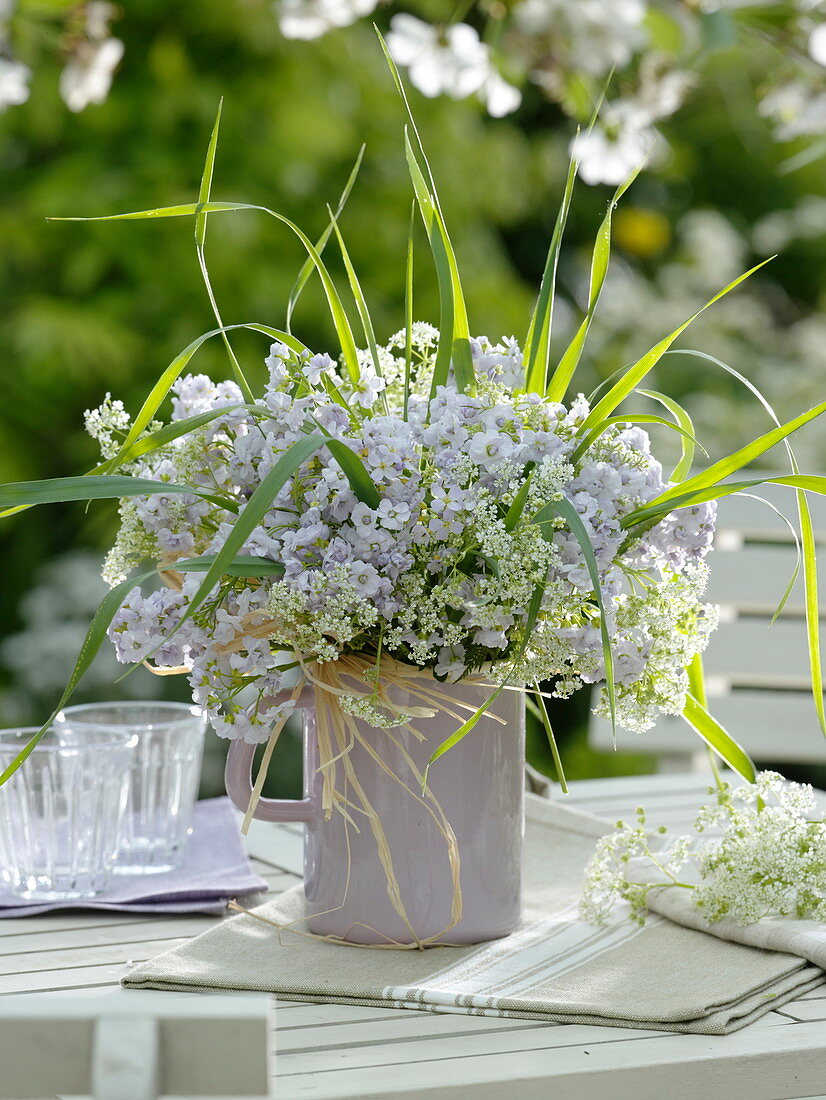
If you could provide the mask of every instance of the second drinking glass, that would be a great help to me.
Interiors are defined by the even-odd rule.
[[[64,708],[55,722],[56,727],[67,727],[79,734],[101,727],[125,731],[138,737],[131,764],[128,805],[120,851],[115,869],[116,873],[139,874],[169,871],[178,865],[191,827],[193,810],[198,791],[206,721],[199,708],[187,704],[155,702],[122,702],[80,705]]]

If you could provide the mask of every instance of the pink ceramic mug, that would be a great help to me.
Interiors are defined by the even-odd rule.
[[[446,839],[419,797],[405,790],[357,743],[349,753],[359,784],[379,814],[386,836],[405,911],[418,939],[457,944],[474,943],[507,935],[520,922],[521,862],[524,821],[524,703],[520,692],[504,690],[489,708],[504,724],[484,715],[466,737],[432,765],[428,784],[451,826],[459,846],[462,918],[449,930],[454,893]],[[321,808],[321,783],[312,693],[305,691],[299,703],[304,713],[304,798],[300,800],[260,799],[254,816],[268,821],[300,821],[305,824],[304,879],[309,931],[361,943],[413,942],[410,930],[388,897],[388,882],[371,828],[362,817],[358,832],[337,810],[326,820]],[[422,771],[434,749],[459,726],[457,719],[441,712],[432,719],[416,719],[413,724],[427,739],[422,743],[401,727],[392,731]],[[255,747],[236,740],[230,744],[226,770],[226,788],[235,805],[246,810],[251,792],[251,770]],[[415,788],[402,754],[385,733],[359,721],[360,734],[379,751],[389,770]],[[491,689],[469,684],[437,685],[458,701],[478,708]],[[400,705],[422,705],[402,692],[393,698]],[[359,823],[358,810],[350,816]]]

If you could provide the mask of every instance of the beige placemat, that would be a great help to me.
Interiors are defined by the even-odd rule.
[[[466,948],[441,947],[419,952],[359,949],[321,942],[273,928],[245,914],[229,919],[185,944],[136,967],[122,982],[127,987],[178,990],[238,989],[272,992],[286,999],[340,1003],[713,1034],[728,1033],[826,981],[826,935],[813,924],[803,931],[795,921],[783,933],[783,922],[772,922],[757,947],[732,941],[759,933],[728,926],[707,932],[655,914],[642,929],[618,915],[606,928],[595,928],[577,919],[583,867],[606,823],[582,813],[532,798],[526,832],[524,921],[518,931],[504,939]],[[297,886],[254,911],[283,924],[302,917],[303,889]],[[668,915],[688,923],[693,914],[675,910]]]

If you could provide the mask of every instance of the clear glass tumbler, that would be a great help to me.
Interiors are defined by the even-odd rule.
[[[72,729],[79,737],[100,728],[115,729],[138,738],[130,769],[129,797],[115,873],[140,874],[170,871],[179,864],[187,837],[191,832],[193,811],[199,784],[206,720],[201,710],[189,704],[131,701],[80,705],[65,708],[56,718],[55,727]]]
[[[0,869],[6,891],[30,900],[71,900],[94,896],[106,888],[116,859],[127,802],[129,770],[137,740],[127,732],[101,726],[83,735],[69,729],[53,728],[47,732],[16,772],[0,787]],[[37,732],[37,727],[0,730],[0,772],[4,771]]]

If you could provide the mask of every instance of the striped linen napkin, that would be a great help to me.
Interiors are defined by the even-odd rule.
[[[809,922],[772,922],[772,931],[701,925],[691,910],[669,909],[668,917],[653,915],[643,928],[631,923],[620,913],[607,927],[595,928],[578,920],[577,910],[584,866],[606,822],[530,795],[526,833],[524,920],[518,931],[503,939],[469,947],[441,947],[420,951],[368,950],[330,944],[276,929],[246,914],[231,918],[184,945],[137,966],[122,982],[127,987],[178,990],[238,989],[271,992],[287,1000],[339,1003],[710,1034],[728,1034],[826,981],[826,929]],[[304,890],[297,886],[256,909],[256,913],[282,924],[302,918]],[[758,946],[732,941],[746,937]]]

